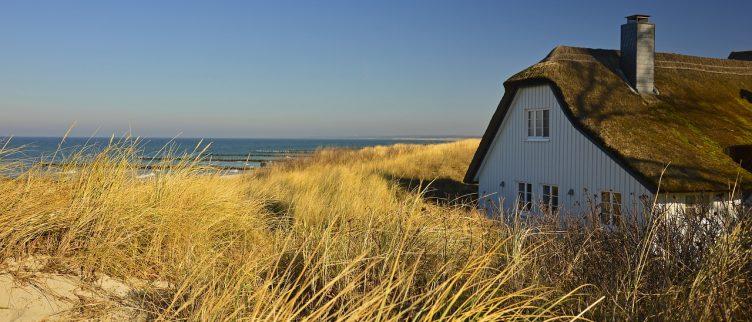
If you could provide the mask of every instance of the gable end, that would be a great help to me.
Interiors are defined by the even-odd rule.
[[[464,179],[465,183],[477,183],[476,178],[486,156],[487,155],[500,128],[509,111],[512,102],[519,89],[526,86],[547,85],[552,91],[559,105],[569,122],[580,133],[607,155],[631,176],[652,193],[657,193],[658,189],[653,183],[638,172],[631,168],[621,155],[614,150],[607,147],[602,140],[593,133],[581,125],[579,121],[572,113],[566,102],[563,98],[562,92],[555,82],[545,78],[531,78],[522,80],[507,82],[504,83],[505,93],[494,114],[482,138],[479,146],[471,162]]]

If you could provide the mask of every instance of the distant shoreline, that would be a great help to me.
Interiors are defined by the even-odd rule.
[[[14,161],[21,162],[29,167],[35,164],[55,168],[64,168],[80,162],[79,166],[89,162],[87,158],[104,150],[112,144],[120,148],[134,149],[132,157],[135,166],[142,170],[156,170],[169,168],[171,163],[194,162],[199,166],[220,171],[233,170],[241,171],[264,167],[276,162],[307,156],[320,149],[347,149],[354,150],[377,146],[389,146],[397,144],[413,144],[420,145],[452,142],[463,139],[446,137],[396,138],[318,139],[192,139],[184,138],[170,139],[148,138],[128,138],[112,139],[108,138],[48,137],[11,137],[10,140],[0,138],[0,147],[5,146],[5,153],[0,154],[0,161]]]

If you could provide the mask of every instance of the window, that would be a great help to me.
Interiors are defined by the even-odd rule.
[[[558,186],[548,185],[543,184],[542,187],[542,192],[543,190],[542,197],[543,205],[548,209],[554,212],[558,210],[559,200],[559,190]]]
[[[704,211],[708,209],[711,203],[710,199],[710,195],[706,194],[689,194],[685,196],[685,209],[690,210],[694,210],[692,211],[699,212]]]
[[[621,193],[610,191],[605,191],[601,193],[600,215],[601,223],[609,225],[614,225],[618,224],[621,217]]]
[[[685,196],[685,202],[687,205],[698,206],[702,206],[710,204],[710,196],[706,194],[689,194]]]
[[[532,202],[532,184],[524,182],[519,182],[518,184],[517,207],[517,209],[521,211],[526,210],[530,210]]]
[[[528,139],[546,139],[550,137],[550,109],[537,109],[535,110],[527,110],[527,133]]]

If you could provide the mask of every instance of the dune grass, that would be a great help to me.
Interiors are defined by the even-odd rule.
[[[668,219],[609,233],[597,227],[561,226],[549,216],[534,223],[493,221],[464,204],[467,186],[459,183],[479,141],[469,140],[433,145],[400,145],[352,150],[320,150],[312,157],[276,164],[249,174],[230,176],[205,171],[196,162],[163,163],[169,170],[141,179],[132,157],[138,154],[138,143],[124,139],[85,163],[56,170],[37,165],[17,176],[0,180],[0,255],[2,259],[44,255],[54,258],[55,268],[93,280],[102,274],[126,281],[137,281],[126,304],[148,318],[175,320],[291,320],[429,320],[714,319],[742,318],[749,312],[752,232],[748,213],[727,222],[720,233],[678,234]]]

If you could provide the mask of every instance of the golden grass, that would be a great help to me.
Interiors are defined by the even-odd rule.
[[[230,176],[208,173],[192,162],[175,165],[151,178],[139,179],[132,158],[138,152],[136,142],[119,141],[89,163],[53,171],[37,166],[16,177],[0,180],[0,257],[52,256],[61,268],[77,268],[69,273],[92,278],[102,273],[125,281],[134,280],[159,283],[134,283],[128,304],[152,318],[175,320],[403,320],[531,320],[597,318],[734,318],[749,307],[740,301],[749,298],[749,282],[735,279],[749,277],[749,225],[738,224],[724,237],[709,243],[708,257],[725,263],[719,267],[700,260],[696,268],[666,268],[674,259],[657,262],[657,255],[637,256],[656,243],[644,245],[645,235],[634,229],[618,236],[587,228],[520,225],[490,220],[470,207],[432,200],[407,182],[443,182],[446,189],[464,192],[460,181],[478,143],[477,139],[428,146],[400,145],[350,150],[322,150],[309,158],[273,165],[251,174]],[[672,285],[664,283],[661,268],[669,270]]]

